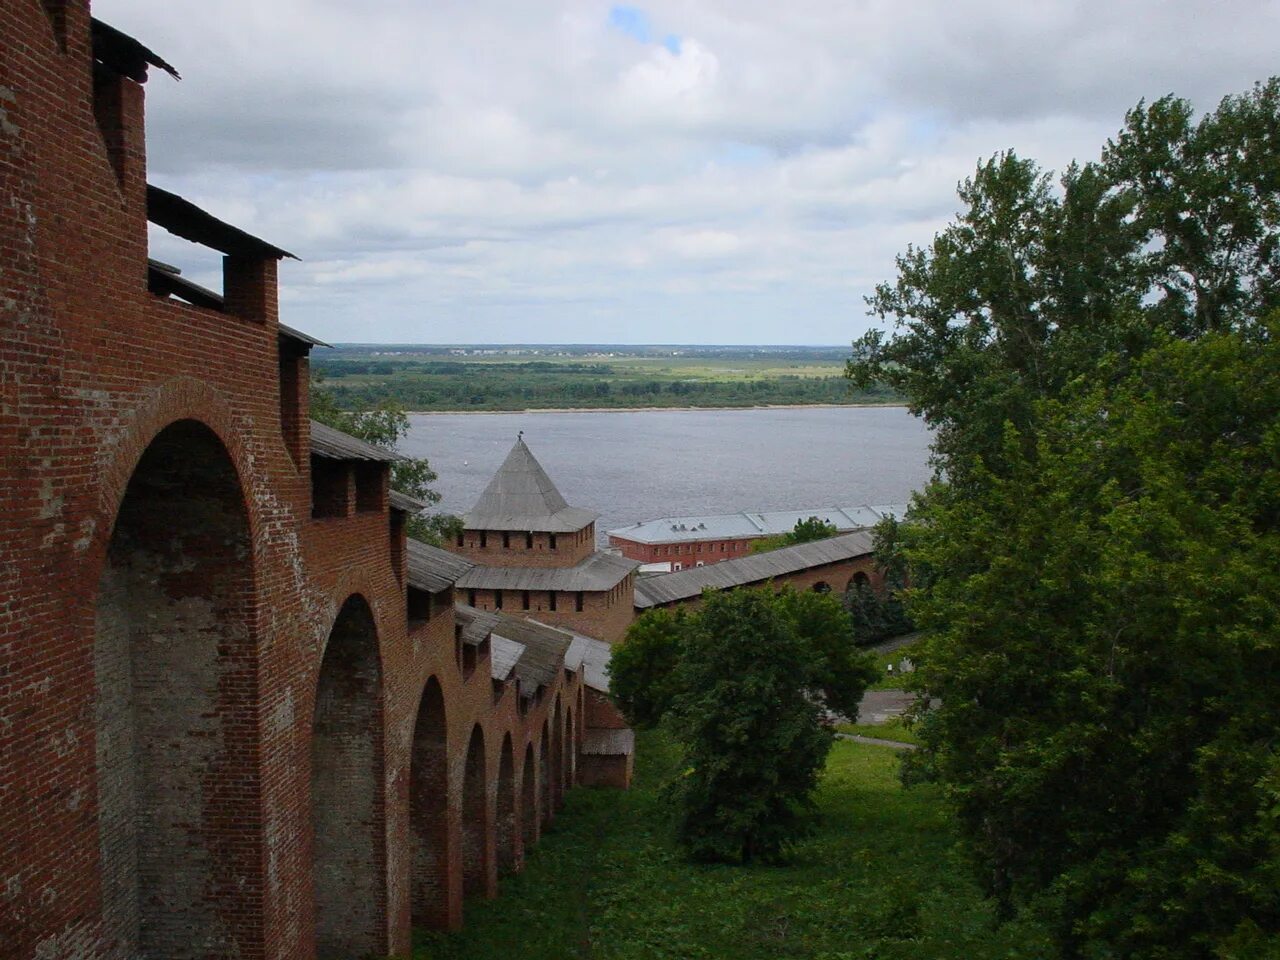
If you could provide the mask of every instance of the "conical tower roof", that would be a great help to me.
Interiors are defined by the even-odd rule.
[[[464,518],[464,526],[471,529],[566,533],[580,530],[599,516],[586,510],[570,507],[524,442],[521,436],[470,512]]]

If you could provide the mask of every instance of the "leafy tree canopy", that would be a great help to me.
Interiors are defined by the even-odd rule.
[[[909,611],[927,634],[912,678],[936,705],[919,708],[924,749],[908,760],[907,777],[934,777],[946,784],[979,876],[1008,913],[1030,905],[1050,916],[1064,957],[1255,958],[1280,955],[1280,767],[1274,694],[1280,674],[1280,314],[1280,82],[1271,80],[1195,122],[1189,104],[1170,97],[1136,108],[1097,162],[1069,168],[1058,183],[1013,153],[993,157],[960,187],[965,211],[928,246],[899,257],[897,282],[879,288],[870,306],[899,323],[897,336],[869,335],[856,346],[852,377],[885,376],[934,427],[938,478],[914,506],[918,522],[900,530],[899,550],[912,569]]]
[[[776,860],[803,831],[803,817],[834,736],[825,720],[831,711],[855,718],[862,692],[875,676],[874,665],[851,645],[848,615],[831,595],[752,589],[705,593],[701,609],[691,613],[650,612],[635,622],[611,662],[611,689],[631,721],[643,726],[662,720],[682,747],[685,773],[672,787],[679,807],[679,838],[694,858],[705,860]]]
[[[897,259],[897,281],[880,285],[868,301],[873,313],[898,325],[895,337],[874,329],[857,342],[847,372],[858,385],[882,381],[907,396],[911,409],[936,428],[935,449],[951,483],[966,483],[975,456],[992,470],[1003,454],[1005,422],[1021,428],[1031,423],[1036,399],[1055,396],[1077,378],[1118,377],[1163,334],[1183,339],[1246,327],[1280,305],[1280,131],[1280,79],[1274,78],[1196,121],[1189,103],[1171,96],[1136,107],[1097,161],[1069,167],[1057,182],[1033,162],[1008,151],[983,162],[958,191],[964,210],[926,248],[911,247]]]

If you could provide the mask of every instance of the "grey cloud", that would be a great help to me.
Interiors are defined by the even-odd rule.
[[[1176,91],[1205,107],[1274,70],[1280,43],[1280,3],[1170,0],[964,3],[887,0],[656,0],[645,5],[658,33],[682,37],[680,55],[609,29],[603,0],[438,0],[355,5],[342,0],[221,0],[216,4],[175,4],[152,0],[96,0],[95,14],[136,35],[180,67],[182,83],[158,75],[148,86],[151,170],[161,183],[305,258],[282,269],[286,320],[330,340],[645,340],[844,342],[867,325],[860,296],[893,272],[893,256],[910,242],[926,242],[955,210],[954,186],[979,159],[1008,146],[1058,169],[1074,157],[1093,157],[1136,99]],[[159,236],[155,252],[188,262],[200,282],[216,282],[216,262],[200,261],[186,245]]]

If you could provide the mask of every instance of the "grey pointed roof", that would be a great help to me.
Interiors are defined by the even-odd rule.
[[[464,526],[469,529],[565,533],[580,530],[599,516],[587,510],[570,507],[520,437],[472,510],[464,517]]]

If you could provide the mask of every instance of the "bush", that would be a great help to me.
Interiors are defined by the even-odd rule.
[[[662,719],[682,748],[684,773],[671,786],[679,811],[678,837],[693,859],[716,861],[776,861],[804,831],[803,818],[834,735],[826,719],[832,711],[856,717],[857,702],[875,674],[871,662],[851,645],[849,617],[833,597],[814,593],[797,594],[789,588],[779,591],[749,589],[704,594],[703,608],[692,614],[650,614],[638,621],[615,651],[611,671],[614,696],[633,720],[644,725]]]

